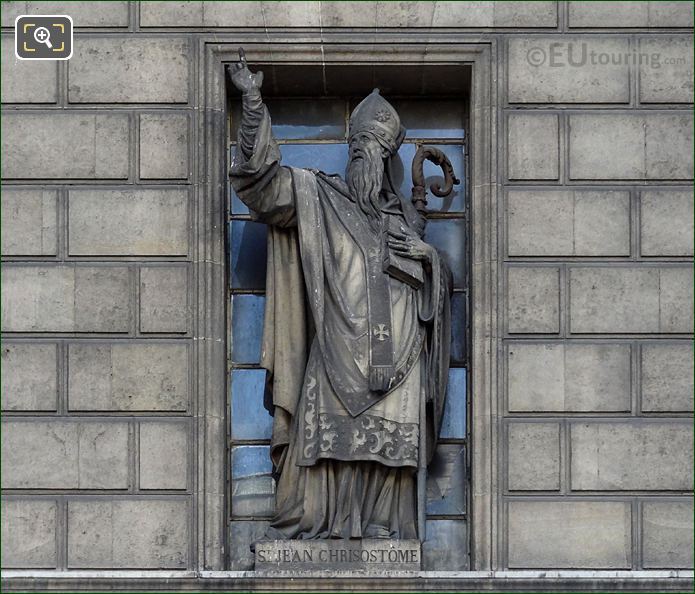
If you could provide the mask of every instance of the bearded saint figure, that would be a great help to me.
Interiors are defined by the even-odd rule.
[[[261,97],[262,72],[250,73],[240,49],[240,61],[230,68],[231,81],[242,93],[243,106],[236,151],[230,171],[231,182],[238,196],[249,208],[254,219],[269,225],[267,287],[261,364],[267,371],[265,406],[274,415],[271,454],[277,482],[275,515],[265,539],[393,538],[408,539],[424,538],[417,510],[417,485],[434,450],[442,415],[449,361],[451,275],[437,251],[421,239],[425,223],[410,201],[402,198],[392,180],[390,164],[406,133],[395,110],[376,89],[354,109],[349,122],[349,158],[346,179],[320,171],[280,166],[280,152],[271,132],[271,119]]]

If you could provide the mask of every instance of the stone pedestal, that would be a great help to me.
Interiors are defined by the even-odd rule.
[[[421,562],[421,546],[418,540],[367,539],[363,540],[284,540],[266,541],[257,543],[255,551],[255,571],[293,571],[324,570],[419,571]]]

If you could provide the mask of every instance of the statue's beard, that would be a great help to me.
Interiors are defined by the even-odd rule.
[[[384,171],[384,163],[379,145],[367,147],[363,149],[355,149],[351,154],[351,159],[348,165],[346,178],[348,187],[351,195],[355,200],[361,210],[366,216],[373,229],[378,230],[381,224],[381,212],[379,204],[379,197],[382,186]]]

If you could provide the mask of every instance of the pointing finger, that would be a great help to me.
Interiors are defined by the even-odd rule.
[[[245,52],[243,48],[239,47],[238,50],[239,57],[239,61],[242,66],[242,67],[246,65],[246,61]]]

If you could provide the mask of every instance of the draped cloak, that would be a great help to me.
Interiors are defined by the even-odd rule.
[[[382,262],[383,238],[369,229],[367,220],[340,177],[313,170],[281,167],[279,149],[271,134],[270,117],[258,94],[244,95],[244,110],[230,178],[239,197],[249,206],[253,219],[269,224],[265,313],[261,365],[267,370],[265,405],[274,417],[270,454],[278,481],[276,512],[269,534],[275,538],[416,537],[414,470],[431,458],[440,426],[447,381],[450,338],[450,273],[436,252],[424,273],[424,285],[418,289],[389,276],[376,263]],[[369,377],[373,347],[385,334],[393,350],[393,378],[386,393],[371,391]],[[382,218],[390,218],[405,231],[416,232],[418,214],[387,182],[381,194]],[[367,285],[371,274],[387,286],[386,323],[377,327]],[[420,452],[420,431],[425,431],[426,452]],[[419,418],[423,399],[426,419]]]

